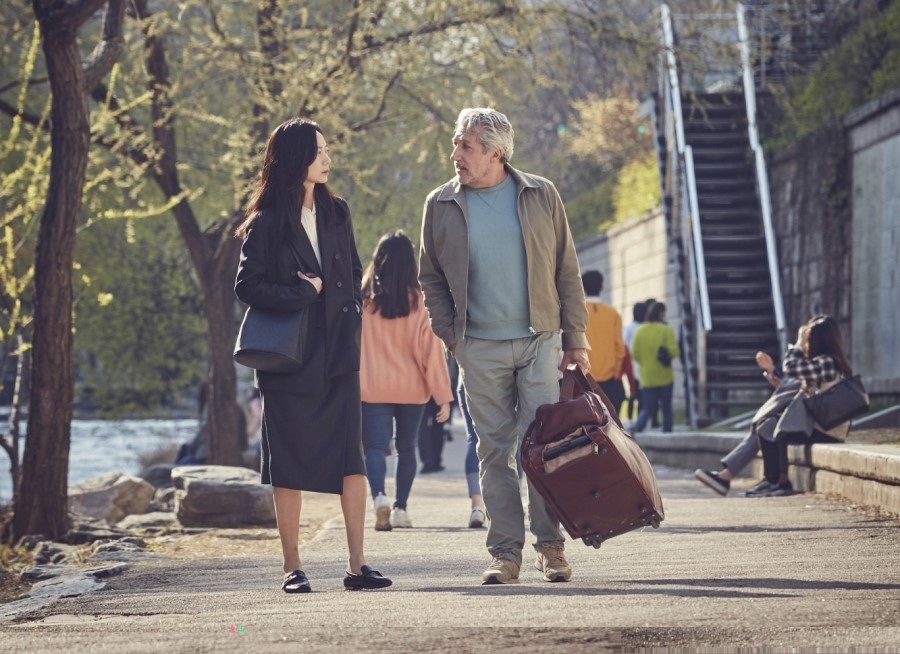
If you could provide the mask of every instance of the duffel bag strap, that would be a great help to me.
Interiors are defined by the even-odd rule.
[[[575,365],[566,369],[563,373],[563,378],[561,382],[560,395],[560,400],[570,400],[585,392],[593,392],[600,398],[614,422],[622,429],[623,426],[619,418],[617,409],[612,406],[611,402],[595,380],[588,374],[584,373],[579,366]]]

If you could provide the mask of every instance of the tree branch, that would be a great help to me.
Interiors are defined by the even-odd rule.
[[[40,78],[33,78],[26,80],[27,87],[30,88],[37,85],[49,84],[49,79],[45,76]],[[22,82],[17,79],[0,87],[0,95],[14,89],[20,87]]]
[[[438,123],[447,123],[452,124],[453,121],[451,117],[442,115],[441,110],[426,98],[420,94],[415,93],[410,89],[402,85],[401,84],[400,89],[405,95],[425,109]]]
[[[167,199],[177,198],[183,192],[178,172],[178,161],[172,99],[169,94],[171,85],[165,47],[161,38],[152,28],[150,21],[153,13],[145,0],[136,0],[135,6],[143,26],[146,69],[150,79],[152,127],[152,137],[157,153],[153,160],[152,173],[155,181]],[[210,252],[189,202],[182,198],[171,210],[205,292],[207,287],[207,280],[202,279]]]
[[[387,98],[393,86],[398,82],[402,75],[402,71],[396,71],[383,90],[380,104],[374,116],[369,119],[350,126],[351,131],[359,132],[366,129],[379,121],[383,115],[387,104]]]
[[[481,24],[488,20],[507,17],[520,12],[516,8],[508,5],[501,5],[490,11],[478,15],[461,17],[454,17],[441,21],[421,26],[415,29],[396,33],[389,38],[378,41],[371,40],[367,45],[366,51],[373,51],[385,48],[401,42],[409,41],[414,37],[444,32],[452,28],[458,28],[470,24]]]
[[[510,16],[520,12],[515,7],[504,4],[489,11],[469,16],[448,18],[444,20],[423,25],[415,29],[403,31],[381,40],[376,40],[367,35],[363,40],[366,45],[356,50],[352,49],[351,45],[359,24],[354,20],[347,38],[347,47],[342,58],[325,71],[323,76],[311,84],[311,96],[327,88],[330,81],[344,73],[348,69],[356,71],[363,55],[370,55],[378,51],[409,41],[418,36],[443,33],[452,28],[458,28],[472,24],[482,24],[486,21]],[[308,111],[311,107],[304,103],[299,106],[300,111]]]
[[[219,39],[223,49],[235,54],[244,66],[251,66],[251,61],[247,54],[246,49],[236,46],[233,39],[230,39],[222,27],[216,9],[216,1],[212,0],[204,0],[204,5],[209,14],[213,32]],[[269,2],[268,5],[278,4]]]
[[[124,47],[124,38],[122,34],[122,28],[125,12],[125,0],[108,0],[104,21],[103,35],[101,40],[83,64],[86,89],[93,89],[98,82],[107,74],[121,54]]]
[[[33,126],[37,126],[41,123],[41,119],[39,115],[26,112],[20,112],[15,106],[11,105],[0,99],[0,111],[12,118],[17,117],[21,118],[25,122]]]
[[[73,27],[73,31],[76,30],[100,9],[109,0],[78,0],[75,2],[69,2],[65,9],[66,16]],[[44,12],[55,11],[49,5],[58,4],[50,0],[46,0],[40,3]]]

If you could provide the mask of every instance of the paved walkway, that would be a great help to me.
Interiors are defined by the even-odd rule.
[[[900,524],[812,494],[770,499],[720,498],[694,481],[689,471],[658,467],[667,516],[661,528],[634,532],[611,540],[598,550],[570,541],[566,548],[575,573],[570,583],[545,584],[527,559],[517,586],[480,586],[480,573],[490,561],[483,544],[485,531],[467,529],[468,503],[462,469],[464,442],[459,432],[445,450],[446,472],[417,478],[409,508],[415,529],[382,532],[366,531],[369,560],[396,582],[388,591],[350,593],[341,589],[345,547],[339,518],[333,521],[304,550],[305,569],[315,589],[310,595],[290,596],[279,591],[280,559],[268,555],[193,562],[153,559],[136,562],[123,574],[108,580],[108,589],[59,600],[44,609],[1,625],[0,652],[94,652],[103,654],[145,652],[526,652],[742,652],[894,652],[900,648]]]

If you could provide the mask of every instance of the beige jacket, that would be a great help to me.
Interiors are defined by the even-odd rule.
[[[589,348],[585,335],[587,316],[578,260],[561,198],[551,182],[541,177],[520,172],[507,164],[505,168],[517,186],[517,205],[527,259],[530,329],[535,333],[562,330],[562,349]],[[425,202],[422,226],[419,277],[433,330],[450,348],[465,335],[469,260],[467,212],[464,188],[455,178],[430,193]]]

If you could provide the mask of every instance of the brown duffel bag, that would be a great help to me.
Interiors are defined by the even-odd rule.
[[[662,502],[654,472],[645,454],[623,428],[616,411],[595,381],[577,368],[564,371],[559,402],[540,406],[521,444],[521,464],[529,480],[558,518],[570,536],[596,548],[606,539],[646,526],[658,527],[664,518]]]

